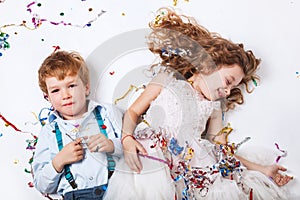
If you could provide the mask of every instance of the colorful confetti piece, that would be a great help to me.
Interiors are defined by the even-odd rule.
[[[71,22],[63,22],[65,21],[56,22],[46,19],[41,18],[38,14],[32,12],[32,6],[36,4],[38,2],[34,1],[27,5],[27,10],[32,16],[32,23],[34,24],[35,28],[35,29],[41,26],[43,22],[48,22],[53,25],[61,25],[61,24],[65,26],[71,26],[76,27],[83,28],[91,26],[91,24],[97,20],[100,16],[106,12],[107,11],[101,10],[101,12],[97,14],[97,16],[93,19],[89,21],[83,25],[72,24]],[[60,16],[64,16],[64,13],[62,12],[61,11]]]
[[[9,37],[10,36],[6,33],[0,31],[0,50],[6,50],[10,48],[10,45],[7,40]],[[0,56],[2,56],[2,53],[0,52],[1,53]]]
[[[282,155],[278,156],[275,161],[277,164],[282,157],[286,157],[287,155],[287,151],[285,150],[280,149],[279,145],[276,143],[275,144],[276,148],[281,152],[282,152]]]
[[[7,40],[9,36],[9,35],[4,32],[3,33],[3,29],[10,27],[25,27],[25,28],[30,30],[34,30],[38,28],[45,22],[47,22],[53,25],[58,25],[71,26],[75,27],[80,28],[90,27],[92,24],[94,22],[103,14],[107,11],[102,10],[97,14],[95,18],[90,20],[84,24],[83,25],[75,24],[74,24],[70,22],[61,21],[57,22],[47,19],[43,18],[38,14],[33,12],[33,7],[31,7],[35,5],[41,8],[42,4],[40,3],[35,2],[37,1],[33,1],[26,6],[26,11],[28,11],[31,15],[31,20],[30,20],[33,25],[33,28],[32,26],[28,26],[26,20],[23,20],[22,23],[18,24],[14,23],[10,24],[7,24],[0,26],[0,57],[4,56],[2,51],[3,51],[9,48],[11,46],[10,45]],[[65,13],[64,12],[60,12],[60,16],[64,17]],[[4,3],[6,1],[2,0],[0,2],[0,3]],[[94,9],[90,8],[89,8],[89,12],[90,12]]]

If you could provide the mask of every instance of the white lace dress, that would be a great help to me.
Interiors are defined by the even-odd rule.
[[[279,189],[269,178],[258,172],[244,170],[237,175],[235,179],[224,178],[217,169],[217,164],[220,159],[217,153],[218,151],[215,145],[206,140],[201,139],[201,134],[205,129],[206,123],[211,114],[214,109],[220,109],[220,103],[206,100],[184,80],[178,80],[170,76],[163,77],[165,86],[158,97],[152,102],[144,117],[146,123],[139,124],[135,132],[135,136],[139,142],[141,142],[148,152],[149,157],[144,157],[140,156],[143,166],[142,172],[138,174],[131,171],[126,164],[123,157],[117,164],[116,170],[110,180],[108,188],[104,199],[109,200],[123,199],[126,200],[151,200],[200,199],[215,200],[224,199],[238,200],[245,199],[285,199],[286,196],[285,191]]]

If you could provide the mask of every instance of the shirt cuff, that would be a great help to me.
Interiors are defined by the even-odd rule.
[[[111,141],[113,142],[114,146],[114,152],[111,154],[114,156],[121,157],[123,154],[123,149],[121,143],[121,139],[119,138],[112,138]]]

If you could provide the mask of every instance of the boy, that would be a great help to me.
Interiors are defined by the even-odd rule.
[[[106,189],[108,181],[113,171],[114,165],[113,155],[115,160],[123,154],[120,140],[121,134],[121,129],[122,113],[112,105],[100,104],[86,98],[90,91],[90,86],[89,71],[83,58],[76,52],[57,51],[53,53],[44,60],[38,72],[39,78],[39,85],[47,100],[52,104],[54,111],[49,117],[49,123],[43,126],[39,136],[33,162],[34,186],[42,193],[50,194],[57,193],[63,196],[64,200],[77,199],[101,199]]]

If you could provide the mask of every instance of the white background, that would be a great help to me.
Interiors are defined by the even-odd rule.
[[[259,72],[261,83],[251,95],[246,95],[246,103],[226,115],[226,120],[230,122],[235,131],[232,136],[239,140],[247,136],[253,138],[242,147],[257,154],[263,154],[252,146],[259,146],[276,150],[274,143],[278,143],[280,148],[288,151],[288,157],[280,159],[280,163],[288,168],[288,173],[296,177],[288,186],[295,195],[300,199],[299,180],[300,175],[299,168],[300,160],[297,152],[299,144],[300,84],[300,79],[296,74],[300,69],[299,57],[300,47],[300,33],[299,18],[300,2],[296,0],[261,1],[257,0],[192,0],[188,2],[184,0],[178,0],[178,4],[175,8],[188,15],[197,19],[200,24],[212,31],[218,32],[224,37],[237,42],[244,42],[246,49],[252,49],[256,56],[262,59]],[[0,65],[0,113],[20,129],[38,134],[41,125],[33,125],[36,121],[32,112],[37,113],[44,107],[50,106],[44,99],[37,82],[37,71],[42,61],[54,50],[53,46],[57,45],[64,50],[75,50],[79,52],[86,58],[100,45],[111,38],[128,31],[147,27],[149,21],[153,20],[157,9],[164,6],[173,6],[173,0],[115,0],[95,1],[65,0],[37,1],[42,7],[32,6],[32,12],[47,20],[39,28],[32,30],[18,26],[2,27],[9,24],[21,24],[24,19],[29,27],[33,27],[31,21],[32,15],[26,10],[26,6],[33,1],[7,0],[0,4],[0,23],[1,31],[10,34],[8,41],[11,47],[5,51],[1,50]],[[0,121],[0,191],[1,199],[44,199],[34,188],[28,187],[27,183],[32,181],[30,174],[24,172],[24,168],[29,168],[28,160],[31,156],[31,152],[26,149],[26,139],[31,139],[30,134],[17,132]],[[101,10],[106,10],[105,14],[93,21],[90,27],[81,28],[73,26],[53,25],[48,21],[58,22],[63,21],[82,26],[89,21],[94,19]],[[137,66],[145,65],[145,58],[139,55],[130,62]],[[153,61],[146,55],[150,65]],[[116,78],[118,72],[115,67]],[[92,11],[87,10],[92,7]],[[59,15],[63,12],[64,16]]]

